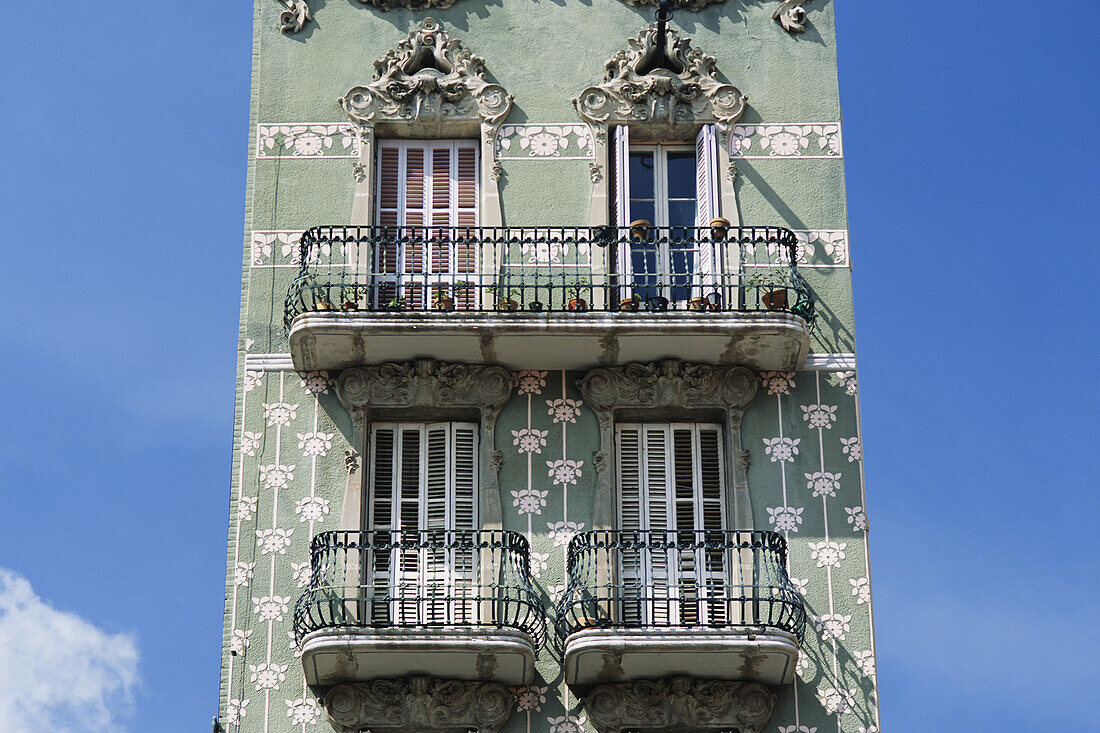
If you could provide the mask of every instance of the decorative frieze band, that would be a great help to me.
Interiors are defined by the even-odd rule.
[[[748,159],[755,158],[839,158],[843,156],[840,123],[792,123],[770,124],[734,125],[730,138],[730,155]]]
[[[295,123],[258,124],[257,129],[257,142],[256,155],[257,159],[306,158],[359,158],[360,140],[351,123]]]
[[[494,149],[495,160],[522,160],[533,161],[594,159],[593,135],[587,124],[562,123],[541,125],[503,125],[498,132]]]
[[[795,235],[799,241],[798,262],[801,267],[812,268],[841,268],[850,266],[848,235],[847,230],[795,230]],[[300,265],[300,239],[303,230],[257,230],[252,233],[250,245],[250,267],[296,267]],[[541,249],[538,253],[550,255],[564,254],[564,250],[556,250],[552,248],[544,253]],[[777,249],[774,254],[777,264],[782,254]],[[322,252],[326,257],[331,253],[323,245]],[[532,259],[531,264],[543,264]]]

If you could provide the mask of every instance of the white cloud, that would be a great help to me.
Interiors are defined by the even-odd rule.
[[[138,651],[135,639],[128,634],[108,634],[77,615],[55,609],[36,594],[27,580],[14,572],[0,568],[0,729],[9,733],[28,733],[46,730],[73,732],[110,730],[118,717],[127,713],[133,706],[132,692],[137,682]]]

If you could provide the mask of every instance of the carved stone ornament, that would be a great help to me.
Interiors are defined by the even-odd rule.
[[[726,132],[743,115],[747,98],[735,86],[718,82],[715,58],[692,46],[690,38],[682,38],[671,28],[666,29],[666,55],[662,58],[658,42],[658,24],[654,22],[607,62],[604,83],[585,89],[573,102],[580,116],[594,125],[633,124],[649,125],[656,135],[660,126],[682,138],[680,128],[715,122],[721,131]]]
[[[514,706],[514,695],[500,683],[444,680],[426,677],[413,677],[401,679],[338,684],[324,696],[325,710],[333,727],[339,733],[358,733],[362,731],[404,733],[418,733],[429,730],[440,733],[492,733],[499,730],[507,720]]]
[[[758,381],[752,371],[744,367],[700,365],[671,360],[646,364],[632,364],[622,367],[593,369],[584,376],[578,385],[587,404],[597,411],[626,408],[680,407],[684,408],[731,407],[744,409],[751,402],[755,394]]]
[[[375,366],[356,367],[344,370],[337,380],[336,388],[339,399],[348,408],[472,407],[483,408],[498,414],[512,393],[511,375],[503,367],[444,363],[426,359],[404,363],[388,363]]]
[[[469,121],[492,125],[498,125],[509,112],[513,98],[502,86],[487,81],[484,61],[464,48],[460,40],[452,38],[433,18],[425,18],[405,39],[375,62],[374,80],[367,85],[354,87],[339,101],[350,120],[362,126],[369,126],[381,120],[411,122]]]
[[[642,733],[655,733],[693,731],[728,731],[735,728],[743,733],[758,733],[764,730],[772,714],[777,695],[761,684],[681,677],[674,677],[669,679],[608,684],[595,688],[585,700],[585,708],[593,725],[602,733],[620,733],[627,730]]]
[[[807,15],[805,10],[802,6],[811,0],[783,0],[773,13],[773,18],[779,21],[785,31],[792,33],[801,33],[805,31],[805,25],[807,21]]]
[[[591,370],[577,383],[585,403],[596,412],[600,428],[600,448],[594,456],[594,466],[597,472],[592,525],[594,529],[611,529],[614,516],[614,466],[618,464],[615,452],[614,427],[617,412],[625,410],[634,412],[652,410],[660,420],[661,413],[691,411],[722,412],[726,415],[725,430],[727,472],[733,491],[731,522],[740,529],[751,529],[752,518],[745,470],[731,459],[741,451],[740,426],[744,412],[754,399],[759,381],[750,369],[739,366],[691,364],[674,359],[645,364],[637,363],[619,367],[602,367]]]
[[[279,18],[280,28],[283,33],[296,33],[300,32],[308,21],[312,20],[312,15],[310,9],[306,0],[278,0],[285,8],[280,14]]]

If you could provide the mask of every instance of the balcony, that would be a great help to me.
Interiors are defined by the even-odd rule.
[[[677,676],[783,684],[792,682],[806,619],[802,598],[791,583],[786,570],[786,541],[777,533],[765,531],[600,531],[578,534],[570,543],[567,562],[568,584],[556,611],[555,632],[562,650],[565,681],[582,695],[598,684]]]
[[[797,240],[791,231],[778,227],[624,228],[606,227],[557,227],[318,227],[305,232],[300,243],[300,270],[286,296],[284,321],[296,370],[331,369],[428,357],[444,361],[497,363],[510,368],[580,369],[669,358],[698,362],[736,364],[767,370],[799,369],[808,355],[814,302],[796,267]]]
[[[445,679],[489,681],[522,686],[532,680],[535,656],[544,632],[543,610],[530,582],[528,541],[522,535],[500,530],[472,531],[427,530],[423,531],[336,531],[317,534],[310,545],[311,581],[294,608],[294,627],[307,683],[320,694],[339,683],[424,675]]]

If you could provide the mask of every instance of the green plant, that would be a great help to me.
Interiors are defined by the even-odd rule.
[[[401,296],[397,296],[387,303],[387,308],[391,310],[405,310],[408,305],[407,299]]]
[[[581,300],[582,298],[582,290],[588,288],[589,284],[588,278],[582,278],[568,285],[567,286],[567,292],[571,293],[574,299]]]
[[[762,291],[767,291],[781,289],[791,286],[792,282],[789,269],[785,268],[769,268],[754,270],[744,281],[745,288],[756,288]]]
[[[520,291],[516,289],[510,289],[498,284],[487,286],[487,290],[500,300],[505,301],[515,300],[513,299],[520,294]]]

